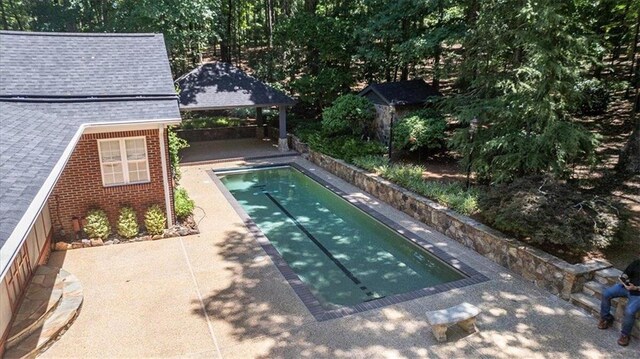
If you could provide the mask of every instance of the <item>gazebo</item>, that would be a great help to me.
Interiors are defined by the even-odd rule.
[[[222,110],[238,108],[256,108],[257,135],[260,139],[264,136],[262,108],[278,107],[279,113],[279,132],[278,149],[282,151],[288,151],[286,128],[286,109],[295,103],[294,99],[247,74],[243,71],[228,63],[218,62],[211,62],[200,65],[190,72],[178,78],[175,82],[179,90],[179,105],[181,111],[201,111]]]

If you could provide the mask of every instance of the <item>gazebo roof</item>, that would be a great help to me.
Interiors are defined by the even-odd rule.
[[[181,110],[205,110],[226,109],[244,107],[255,107],[288,106],[296,103],[293,99],[282,92],[275,89],[228,63],[218,62],[214,62],[201,65],[195,69],[179,78],[175,81],[180,90],[179,101]]]

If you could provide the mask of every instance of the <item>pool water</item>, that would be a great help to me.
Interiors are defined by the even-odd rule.
[[[296,169],[288,167],[281,167],[243,171],[217,173],[222,182],[269,240],[292,269],[326,309],[357,304],[461,279],[466,276],[408,240]]]

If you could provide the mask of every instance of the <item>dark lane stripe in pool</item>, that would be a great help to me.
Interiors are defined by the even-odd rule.
[[[361,281],[350,271],[336,258],[293,216],[289,211],[272,196],[267,192],[263,192],[284,214],[291,219],[294,223],[327,257],[338,266],[343,273],[351,280],[356,284],[360,286]],[[359,288],[362,290],[366,290],[366,287],[362,286]],[[371,292],[365,293],[370,296],[373,295]]]

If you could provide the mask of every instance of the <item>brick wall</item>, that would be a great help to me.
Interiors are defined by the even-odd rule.
[[[76,217],[80,218],[86,216],[88,210],[96,207],[105,210],[113,227],[115,227],[119,209],[126,204],[134,207],[138,216],[139,223],[143,224],[144,212],[149,205],[157,204],[165,210],[165,200],[159,136],[159,129],[89,134],[84,134],[76,146],[72,155],[54,189],[49,201],[52,221],[56,226],[61,226],[68,235],[73,234],[72,218]],[[150,177],[149,183],[104,187],[102,181],[98,148],[98,139],[131,137],[145,136],[146,140]],[[170,168],[167,145],[165,151],[168,176],[170,178]],[[173,194],[171,194],[171,215],[173,219]],[[167,138],[165,133],[165,144],[167,144]]]

